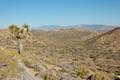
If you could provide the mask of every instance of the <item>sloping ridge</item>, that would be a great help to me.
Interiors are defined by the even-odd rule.
[[[88,45],[89,45],[96,48],[102,49],[104,49],[102,48],[116,51],[120,50],[120,27],[117,27],[109,31],[96,36],[90,39],[89,39],[86,41]]]
[[[113,29],[100,35],[99,37],[100,37],[112,34],[119,33],[120,31],[120,27],[117,27]]]

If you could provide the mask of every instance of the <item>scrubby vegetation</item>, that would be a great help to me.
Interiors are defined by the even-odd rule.
[[[116,32],[120,32],[119,28],[113,32],[109,34],[104,34],[104,35],[100,33],[78,29],[74,29],[74,28],[70,29],[66,29],[56,30],[52,31],[32,30],[30,34],[29,30],[29,26],[27,25],[23,25],[23,29],[18,28],[16,25],[11,25],[9,28],[10,31],[6,30],[1,30],[0,33],[0,42],[3,44],[0,44],[0,80],[9,80],[13,79],[22,80],[21,77],[27,80],[33,79],[38,80],[113,80],[113,77],[116,76],[120,75],[120,64],[119,59],[120,61],[120,56],[119,49],[120,51],[119,44],[119,38],[120,36],[116,34]],[[24,52],[25,53],[18,54],[18,45],[16,45],[17,39],[15,38],[20,37],[23,42]],[[24,33],[24,28],[26,28],[25,30],[28,35],[24,37],[20,34]],[[114,41],[115,42],[109,44],[110,40]],[[118,48],[110,48],[114,46]],[[12,34],[16,35],[16,31],[17,33],[17,37]],[[98,38],[97,36],[98,36],[102,36]],[[109,49],[106,48],[109,47]],[[117,40],[112,40],[115,39]]]

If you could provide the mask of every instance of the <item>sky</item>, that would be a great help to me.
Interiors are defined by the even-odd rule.
[[[2,28],[6,27],[11,24],[16,24],[20,26],[21,25],[27,23],[25,24],[29,24],[32,28],[37,27],[44,25],[65,25],[63,26],[70,25],[87,24],[96,24],[113,25],[120,25],[120,0],[0,0],[0,28]]]

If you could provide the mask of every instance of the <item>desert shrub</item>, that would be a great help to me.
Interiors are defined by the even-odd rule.
[[[55,70],[53,70],[46,72],[46,75],[44,76],[44,80],[60,80],[61,73],[60,72]]]
[[[112,77],[108,74],[104,72],[97,72],[95,73],[90,76],[89,76],[87,80],[112,80]]]
[[[34,65],[28,61],[24,61],[24,64],[29,68],[33,68]]]
[[[83,79],[87,76],[93,72],[91,71],[86,67],[80,67],[77,71],[77,76],[78,76]]]

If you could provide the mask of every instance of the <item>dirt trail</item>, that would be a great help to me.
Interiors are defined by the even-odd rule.
[[[21,60],[17,60],[18,68],[20,72],[20,74],[21,80],[43,80],[43,79],[39,77],[39,78],[34,76],[34,73],[36,73],[32,70],[28,68],[23,64]]]

